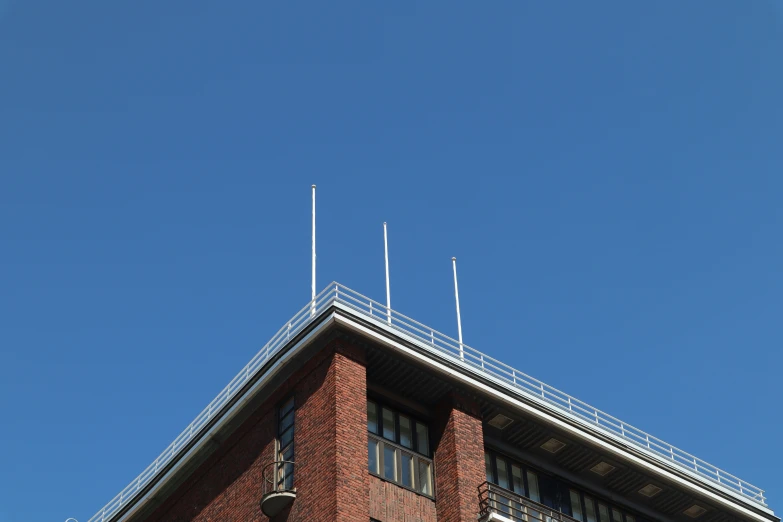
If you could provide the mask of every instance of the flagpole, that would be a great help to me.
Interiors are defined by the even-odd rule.
[[[311,295],[311,315],[315,315],[316,307],[315,299],[316,297],[316,186],[314,183],[312,186],[312,272]]]
[[[387,223],[385,222],[383,223],[384,233],[385,261],[386,291],[387,322],[391,325],[390,289],[389,270],[388,248],[387,231]]]
[[[460,355],[460,359],[464,361],[464,356],[463,341],[461,323],[460,310],[458,289],[457,276],[456,261],[456,257],[452,257],[452,261],[454,277],[455,298],[456,304],[457,321],[458,329],[458,335]]]

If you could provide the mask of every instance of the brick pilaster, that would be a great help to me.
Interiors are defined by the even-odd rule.
[[[439,404],[437,408],[436,424],[438,431],[438,443],[434,453],[436,509],[439,522],[475,522],[479,512],[478,486],[485,480],[484,461],[484,447],[481,415],[476,404],[469,400],[456,394],[452,394]]]

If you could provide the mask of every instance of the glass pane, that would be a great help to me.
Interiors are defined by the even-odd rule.
[[[599,503],[598,506],[599,515],[600,519],[600,522],[610,522],[609,511],[607,506]]]
[[[280,447],[285,447],[289,445],[293,438],[294,433],[294,429],[292,426],[280,435],[279,441]]]
[[[373,439],[368,439],[368,468],[371,472],[375,473],[379,473],[378,445],[378,442]]]
[[[412,427],[411,420],[403,415],[399,415],[400,440],[400,444],[408,448],[413,448],[412,431]]]
[[[585,497],[584,501],[585,501],[586,522],[597,522],[596,516],[595,505],[593,500],[589,497]]]
[[[378,433],[377,404],[367,401],[367,406],[368,431],[372,433]]]
[[[281,449],[279,457],[279,460],[293,462],[294,456],[293,445],[289,445],[289,446]]]
[[[621,513],[618,509],[614,508],[612,508],[612,515],[614,522],[623,522],[623,518]]]
[[[280,419],[278,430],[280,433],[284,431],[293,425],[294,419],[294,413],[295,412],[291,411]]]
[[[412,455],[403,453],[401,455],[401,481],[403,485],[409,487],[413,488],[413,465],[414,461]]]
[[[432,488],[431,465],[430,463],[422,459],[419,459],[419,479],[418,490],[422,493],[429,495],[432,495]]]
[[[527,471],[528,490],[528,497],[532,500],[536,502],[540,502],[540,497],[539,492],[537,475],[533,472]]]
[[[524,483],[523,479],[522,470],[520,466],[512,464],[512,479],[513,491],[521,495],[524,495]]]
[[[498,485],[503,488],[509,489],[508,474],[506,463],[503,459],[496,458],[496,464],[498,479]]]
[[[279,417],[281,418],[284,416],[293,409],[294,404],[294,400],[292,396],[291,398],[282,405],[279,410]]]
[[[635,522],[635,518],[633,516],[626,514],[625,517],[625,522]]]
[[[382,408],[382,412],[383,418],[382,417],[383,436],[390,440],[395,441],[395,432],[394,413],[390,410],[386,408]]]
[[[485,460],[486,480],[489,482],[494,483],[494,479],[491,467],[491,458],[490,454],[485,452]]]
[[[417,448],[418,452],[424,455],[429,456],[429,447],[428,430],[427,426],[421,423],[416,422],[416,426]]]
[[[396,452],[393,447],[388,445],[384,445],[384,477],[390,480],[395,481],[397,480],[396,465]]]
[[[572,515],[576,520],[583,521],[583,517],[582,510],[580,494],[574,490],[570,490],[570,495]]]

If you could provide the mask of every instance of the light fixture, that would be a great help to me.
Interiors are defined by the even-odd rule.
[[[605,476],[616,468],[612,465],[606,462],[602,461],[592,467],[591,471],[601,476]]]
[[[556,453],[566,446],[566,444],[559,440],[555,438],[551,438],[539,446],[541,448],[551,453]]]
[[[702,515],[707,511],[704,507],[699,505],[695,504],[683,511],[684,514],[692,518],[697,518]]]
[[[662,488],[650,483],[638,490],[639,493],[646,497],[650,498],[656,495],[662,491]]]
[[[502,414],[498,413],[492,419],[488,421],[488,425],[502,430],[509,426],[509,425],[513,423],[512,419]]]

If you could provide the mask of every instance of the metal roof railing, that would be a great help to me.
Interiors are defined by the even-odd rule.
[[[324,311],[336,303],[380,322],[420,342],[454,362],[506,384],[525,396],[544,401],[556,409],[606,433],[619,437],[642,451],[650,453],[679,468],[692,472],[762,506],[766,506],[763,490],[676,447],[515,369],[456,340],[391,309],[334,281],[290,319],[173,442],[135,479],[87,522],[108,522],[154,480],[203,430],[265,365],[273,357],[294,337],[304,329]]]

